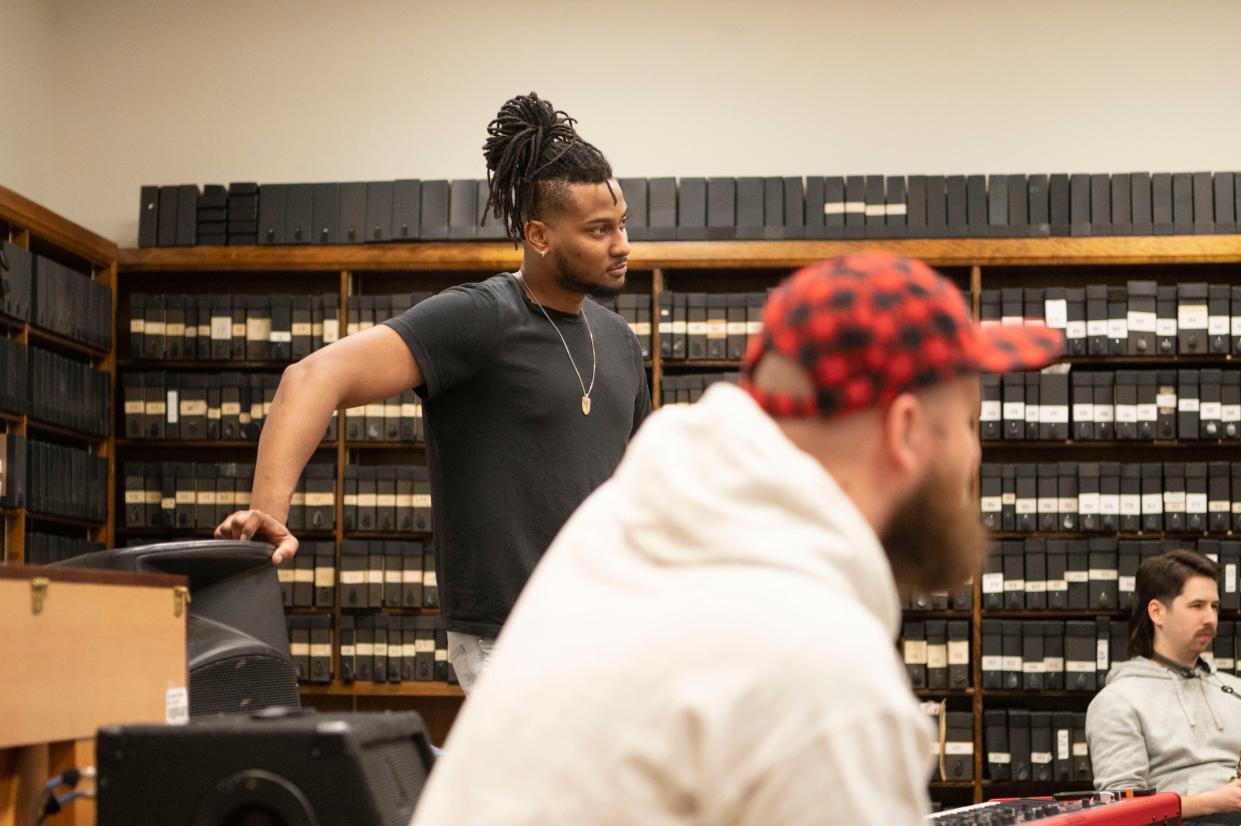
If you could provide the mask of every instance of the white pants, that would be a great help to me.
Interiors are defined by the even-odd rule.
[[[463,690],[467,694],[471,691],[491,654],[495,643],[495,639],[448,631],[447,637],[449,661]]]

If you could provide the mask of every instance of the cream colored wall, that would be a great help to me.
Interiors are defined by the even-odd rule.
[[[52,164],[49,151],[52,134],[52,49],[53,9],[49,0],[0,0],[0,183],[36,200],[47,200],[53,197]]]
[[[1241,169],[1241,3],[1090,0],[1071,2],[896,2],[730,2],[726,0],[526,3],[281,0],[45,0],[54,6],[52,138],[26,141],[50,149],[56,165],[30,186],[48,205],[127,246],[135,242],[138,187],[145,183],[341,180],[480,176],[484,126],[505,97],[535,89],[580,119],[581,132],[604,149],[624,175],[1094,171]]]

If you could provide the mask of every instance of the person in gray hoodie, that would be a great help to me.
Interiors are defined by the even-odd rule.
[[[1211,648],[1218,621],[1218,565],[1205,555],[1186,550],[1178,550],[1146,560],[1137,573],[1133,613],[1130,623],[1130,660],[1116,665],[1108,675],[1105,688],[1092,700],[1087,713],[1086,730],[1096,790],[1148,788],[1180,794],[1186,823],[1241,824],[1241,781],[1235,780],[1241,746],[1241,679],[1217,670],[1208,657],[1200,656]]]

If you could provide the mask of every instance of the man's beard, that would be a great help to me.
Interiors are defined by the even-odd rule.
[[[889,558],[898,586],[908,593],[925,593],[955,589],[981,572],[991,542],[974,503],[954,485],[946,482],[941,474],[931,473],[900,505],[881,537],[881,542]]]
[[[596,299],[603,299],[612,298],[621,294],[624,287],[624,280],[617,286],[606,285],[590,282],[577,275],[574,269],[565,258],[559,249],[553,249],[552,254],[556,275],[557,284],[564,290],[586,295]]]

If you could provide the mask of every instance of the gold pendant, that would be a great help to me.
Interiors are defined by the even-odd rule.
[[[591,408],[591,400],[589,395],[583,395],[582,398],[581,403],[583,415],[589,415]]]

